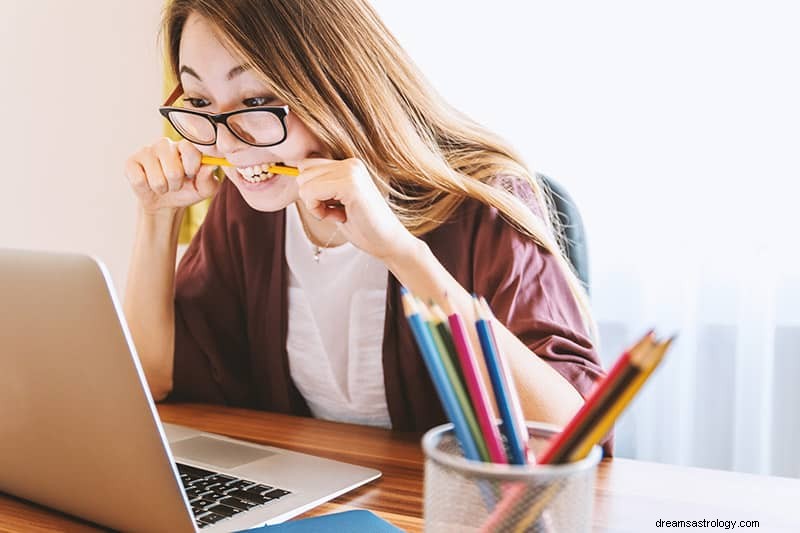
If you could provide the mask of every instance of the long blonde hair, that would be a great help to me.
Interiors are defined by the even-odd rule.
[[[508,144],[446,103],[432,88],[366,0],[170,0],[162,21],[172,73],[178,76],[180,36],[188,14],[195,12],[214,26],[222,43],[250,67],[324,144],[335,159],[361,158],[386,195],[395,214],[414,235],[422,235],[441,225],[466,198],[474,198],[497,209],[518,231],[537,242],[556,258],[570,286],[590,335],[596,338],[596,330],[585,291],[564,253],[561,230],[547,193]],[[540,217],[512,193],[491,183],[496,177],[516,177],[529,183],[544,217]]]

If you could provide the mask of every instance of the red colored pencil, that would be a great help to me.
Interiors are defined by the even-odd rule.
[[[539,464],[549,464],[566,461],[564,455],[570,442],[583,432],[586,426],[596,414],[598,408],[615,388],[630,362],[631,353],[654,342],[654,336],[652,330],[619,357],[607,375],[592,391],[581,408],[560,433],[551,439],[538,458]]]

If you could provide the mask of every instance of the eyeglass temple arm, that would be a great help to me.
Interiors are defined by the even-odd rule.
[[[164,102],[163,106],[170,106],[184,93],[181,83],[178,83],[174,90],[170,94]]]

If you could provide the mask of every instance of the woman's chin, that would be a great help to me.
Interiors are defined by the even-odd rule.
[[[245,181],[241,178],[232,180],[245,201],[250,207],[258,211],[267,212],[273,212],[278,211],[286,207],[292,200],[288,192],[285,181],[288,178],[281,176],[277,176],[265,182],[253,184]]]

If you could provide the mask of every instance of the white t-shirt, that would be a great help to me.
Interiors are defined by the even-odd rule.
[[[291,377],[316,418],[391,428],[386,398],[382,362],[382,349],[388,277],[388,270],[382,262],[365,253],[350,243],[322,250],[317,263],[314,258],[315,245],[307,237],[295,204],[286,207],[286,258],[289,268],[287,348]]]

